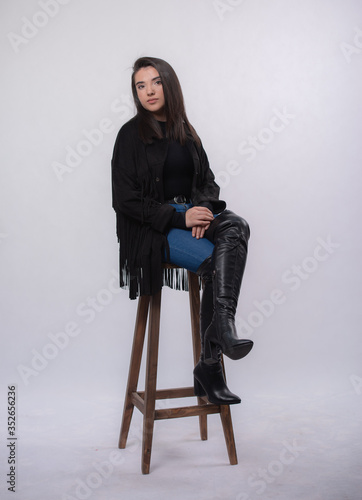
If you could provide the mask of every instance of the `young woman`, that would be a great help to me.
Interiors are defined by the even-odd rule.
[[[253,341],[238,339],[234,320],[247,254],[247,247],[250,231],[246,221],[226,208],[226,202],[219,200],[219,191],[200,140],[186,116],[180,83],[172,67],[161,58],[143,57],[135,61],[132,77],[132,88],[137,114],[121,128],[116,140],[112,161],[113,206],[117,220],[117,233],[120,245],[120,263],[121,287],[129,288],[130,299],[158,292],[164,283],[176,288],[182,286],[185,277],[179,275],[185,269],[195,272],[202,278],[204,286],[200,309],[201,353],[200,360],[194,370],[195,396],[207,396],[210,402],[217,404],[234,404],[240,402],[240,398],[231,392],[226,385],[220,359],[221,352],[232,359],[239,359],[248,354],[253,345]],[[179,265],[182,269],[167,270],[168,277],[166,283],[162,265],[164,261]]]

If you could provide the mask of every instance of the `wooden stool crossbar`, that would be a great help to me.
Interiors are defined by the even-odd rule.
[[[176,388],[160,390],[156,390],[157,375],[161,297],[161,291],[151,296],[141,296],[138,300],[138,304],[134,335],[123,414],[118,448],[125,449],[134,407],[136,407],[143,415],[142,474],[148,474],[150,470],[150,464],[154,424],[155,420],[199,416],[200,438],[207,441],[207,415],[220,413],[229,459],[231,465],[237,464],[237,457],[232,423],[229,405],[217,405],[209,403],[206,398],[197,397],[197,405],[174,408],[168,408],[156,409],[155,400],[190,397],[194,397],[193,387]],[[199,311],[200,305],[199,280],[197,275],[188,270],[190,308],[193,345],[194,365],[198,362],[200,354]],[[148,339],[145,384],[145,391],[137,391],[143,350],[147,320],[148,318]],[[177,267],[170,265],[165,265],[165,267]]]

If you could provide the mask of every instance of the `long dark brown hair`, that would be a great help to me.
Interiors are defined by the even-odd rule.
[[[142,105],[138,97],[135,82],[135,75],[140,69],[152,66],[157,70],[161,78],[165,101],[166,129],[166,137],[170,139],[178,141],[183,145],[185,144],[187,137],[191,137],[199,146],[200,140],[195,130],[190,123],[186,115],[183,96],[181,86],[178,78],[173,68],[165,61],[161,59],[152,57],[141,57],[135,61],[133,68],[132,79],[132,91],[139,119],[139,131],[141,139],[146,143],[152,143],[154,138],[161,139],[163,138],[162,130],[158,122],[150,111],[146,110]]]

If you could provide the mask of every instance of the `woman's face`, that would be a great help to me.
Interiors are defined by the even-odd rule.
[[[138,70],[134,77],[135,86],[136,88],[138,97],[143,107],[147,110],[153,113],[156,119],[162,121],[166,121],[165,112],[165,101],[161,78],[160,77],[158,72],[154,67],[150,66]]]

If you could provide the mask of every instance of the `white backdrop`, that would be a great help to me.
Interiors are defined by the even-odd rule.
[[[111,207],[110,160],[118,128],[134,115],[130,86],[131,65],[138,56],[149,55],[165,59],[175,68],[183,88],[188,116],[201,137],[228,207],[247,219],[251,227],[249,257],[237,314],[239,335],[253,338],[256,347],[244,361],[227,363],[229,385],[251,407],[259,397],[333,399],[337,406],[341,395],[348,395],[352,405],[360,399],[362,391],[360,223],[361,148],[362,4],[357,0],[200,0],[148,1],[114,0],[3,0],[0,7],[2,76],[0,237],[1,269],[1,409],[5,416],[7,385],[17,384],[20,433],[22,416],[34,417],[34,428],[46,426],[46,415],[59,415],[72,425],[72,414],[87,404],[114,405],[115,430],[120,420],[137,302],[128,300],[128,292],[118,289],[118,246],[115,234],[115,216]],[[190,384],[192,369],[187,293],[164,289],[159,386]],[[242,417],[242,405],[234,409],[235,418]]]

